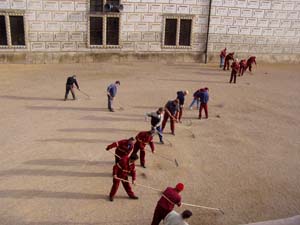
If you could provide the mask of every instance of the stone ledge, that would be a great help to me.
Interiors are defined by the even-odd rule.
[[[49,64],[72,63],[84,63],[111,62],[118,62],[143,61],[161,63],[188,62],[204,62],[204,53],[186,53],[188,52],[180,53],[169,52],[161,53],[102,53],[80,52],[30,52],[26,53],[22,52],[2,52],[0,55],[0,63],[5,64],[5,63],[26,64]]]

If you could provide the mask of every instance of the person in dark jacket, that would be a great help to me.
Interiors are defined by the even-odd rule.
[[[199,89],[195,91],[193,95],[193,100],[190,105],[189,108],[191,111],[192,109],[194,104],[197,103],[197,108],[199,111],[200,102],[200,98],[199,94],[200,96],[200,90],[202,89]]]
[[[73,98],[73,100],[77,100],[76,99],[75,93],[73,89],[74,87],[74,83],[79,91],[80,90],[79,87],[78,83],[76,79],[76,75],[74,75],[69,77],[68,76],[66,83],[66,89],[64,101],[66,101],[68,97],[69,91],[71,91]]]
[[[178,122],[178,116],[177,112],[179,111],[179,100],[177,99],[168,101],[165,107],[165,111],[163,120],[162,125],[162,133],[165,127],[169,117],[170,117],[170,121],[171,131],[174,136],[175,134],[175,122]]]
[[[230,62],[232,60],[234,60],[234,52],[229,53],[227,56],[226,54],[225,61],[224,65],[223,70],[227,70],[225,69],[229,70]]]
[[[156,130],[158,134],[160,141],[161,144],[164,144],[162,132],[161,127],[162,121],[163,119],[164,109],[165,108],[161,107],[155,112],[146,113],[147,118],[148,117],[151,117],[151,130]]]
[[[173,210],[175,205],[180,206],[181,206],[181,197],[179,194],[184,188],[184,184],[180,183],[178,183],[175,188],[171,187],[167,187],[162,194],[162,196],[159,201],[158,201],[154,212],[153,219],[151,225],[159,225],[160,222]]]
[[[202,110],[204,109],[206,117],[207,120],[208,116],[208,106],[207,106],[209,99],[209,92],[208,94],[209,89],[206,87],[202,89],[200,89],[200,103],[201,101],[199,112],[199,117],[197,118],[201,119],[202,117]]]
[[[179,113],[178,119],[180,123],[181,121],[182,116],[183,112],[183,109],[185,100],[185,96],[188,95],[189,91],[188,93],[188,90],[184,90],[186,91],[178,91],[177,94],[177,98],[179,101],[179,111],[176,113]]]
[[[107,91],[108,103],[108,108],[110,112],[114,112],[114,108],[113,110],[112,105],[113,100],[115,97],[117,93],[117,89],[120,84],[120,81],[116,81],[115,83],[111,84],[107,87]]]

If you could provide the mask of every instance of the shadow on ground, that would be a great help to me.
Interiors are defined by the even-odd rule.
[[[108,200],[108,199],[107,195],[99,194],[80,193],[76,192],[58,192],[52,191],[32,190],[24,190],[20,189],[22,190],[1,190],[0,193],[0,198],[11,198],[22,199],[43,198],[48,198],[69,199],[82,199],[95,200],[104,199]]]
[[[96,133],[105,132],[105,133],[112,132],[114,133],[117,132],[136,133],[141,132],[138,130],[123,129],[111,128],[67,128],[63,129],[58,129],[58,131],[65,132],[81,132]]]
[[[67,110],[76,111],[103,111],[107,112],[108,110],[105,108],[97,108],[81,107],[67,107],[61,106],[63,107],[57,106],[27,106],[28,109],[35,110],[62,110],[69,111]]]
[[[104,144],[115,142],[111,140],[92,139],[84,139],[80,138],[82,139],[74,138],[51,138],[49,139],[41,139],[36,141],[45,142],[53,142],[70,143],[106,143]]]
[[[52,166],[93,166],[101,165],[105,164],[109,165],[113,165],[113,162],[111,161],[90,161],[84,160],[66,159],[40,159],[36,160],[31,160],[24,162],[24,164],[33,165]]]
[[[63,101],[63,98],[57,99],[59,98],[55,98],[41,97],[33,97],[19,96],[15,96],[3,95],[5,96],[0,96],[0,98],[12,100],[22,100],[29,101],[27,100],[40,101]]]
[[[13,169],[9,170],[4,170],[0,171],[0,176],[47,176],[59,176],[78,177],[110,177],[112,176],[111,173],[106,173],[108,172],[103,173],[95,172],[82,172],[70,171],[56,170],[36,169]]]

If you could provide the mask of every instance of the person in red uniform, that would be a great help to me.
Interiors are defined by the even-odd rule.
[[[162,133],[165,127],[169,117],[170,117],[170,126],[172,134],[175,135],[175,122],[178,122],[178,115],[180,114],[176,113],[180,110],[179,107],[179,100],[177,99],[168,101],[165,107],[165,111],[163,120],[162,125]]]
[[[121,158],[125,156],[130,155],[128,154],[132,151],[134,144],[134,138],[132,137],[128,139],[119,140],[121,141],[114,142],[106,147],[106,149],[107,151],[113,148],[116,148],[115,153],[115,163],[118,163],[120,159]]]
[[[169,213],[173,210],[175,205],[180,206],[181,206],[181,196],[178,194],[184,189],[184,185],[182,183],[178,183],[175,188],[169,187],[168,186],[162,194],[162,196],[160,199],[157,203],[154,213],[153,218],[151,225],[159,225],[159,224],[167,215]]]
[[[152,152],[153,154],[155,151],[155,147],[153,141],[153,137],[155,134],[155,130],[153,129],[149,131],[143,131],[138,133],[136,137],[136,141],[134,145],[134,149],[132,154],[137,154],[140,149],[140,163],[143,168],[146,168],[145,163],[145,150],[146,144],[149,144]]]
[[[246,71],[249,67],[249,71],[252,72],[252,65],[254,62],[256,66],[256,57],[255,56],[251,56],[247,61],[247,66]]]
[[[109,196],[110,201],[113,201],[116,193],[118,189],[120,182],[121,181],[123,186],[128,195],[131,199],[138,199],[138,197],[133,192],[129,182],[125,182],[128,181],[128,175],[132,176],[132,184],[134,184],[136,179],[135,161],[138,159],[138,156],[134,154],[133,153],[130,157],[126,156],[123,157],[118,163],[114,165],[113,170],[113,183]],[[126,181],[122,181],[119,179],[127,180]]]
[[[225,61],[224,65],[223,70],[226,70],[227,67],[227,70],[229,70],[230,60],[234,60],[233,55],[234,57],[234,52],[231,53],[230,53],[225,57]]]
[[[232,67],[231,75],[229,83],[232,83],[232,80],[235,84],[236,82],[236,77],[240,67],[239,64],[237,57],[233,63],[232,62],[231,69]]]
[[[239,75],[237,76],[243,76],[244,72],[246,71],[247,65],[246,59],[242,59],[239,63],[240,67],[239,70]]]
[[[224,49],[220,52],[220,67],[221,69],[224,65],[224,61],[226,56],[226,51],[227,49],[226,48]]]

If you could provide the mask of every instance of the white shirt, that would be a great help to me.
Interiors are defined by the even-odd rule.
[[[165,225],[188,225],[188,224],[182,217],[182,215],[173,210],[174,211],[172,211],[165,217],[164,222]]]

